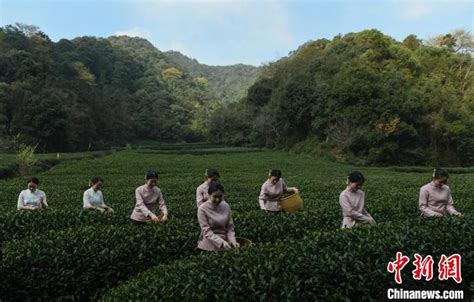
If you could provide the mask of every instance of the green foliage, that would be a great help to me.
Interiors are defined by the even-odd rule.
[[[360,168],[366,177],[367,209],[379,224],[373,227],[363,227],[347,232],[339,230],[341,218],[338,196],[345,186],[345,175],[355,167],[288,153],[239,148],[227,148],[205,144],[143,144],[135,150],[124,150],[100,158],[99,153],[61,154],[61,162],[52,169],[39,175],[42,189],[46,192],[50,209],[40,212],[20,212],[15,209],[17,194],[25,187],[24,180],[15,178],[2,181],[0,204],[4,210],[0,218],[0,242],[2,250],[0,297],[6,301],[24,299],[53,300],[96,300],[111,290],[103,299],[152,299],[156,289],[164,298],[172,294],[176,286],[182,287],[175,295],[185,300],[226,299],[239,300],[243,289],[262,297],[284,300],[296,298],[295,286],[309,301],[313,297],[326,298],[332,296],[336,299],[353,294],[376,298],[377,287],[364,286],[361,293],[356,285],[363,278],[368,285],[389,276],[385,271],[386,264],[393,256],[396,249],[409,253],[415,250],[431,251],[436,258],[443,249],[447,254],[458,250],[470,263],[472,236],[467,236],[473,214],[471,187],[472,169],[458,168],[448,170],[456,208],[466,214],[465,219],[420,220],[417,205],[419,186],[429,181],[432,171],[429,167],[375,168]],[[214,255],[200,254],[196,249],[199,228],[196,217],[195,188],[204,180],[203,172],[211,165],[220,171],[226,190],[226,199],[232,207],[237,236],[249,238],[254,243],[251,248]],[[143,173],[152,168],[160,173],[160,183],[170,214],[170,221],[163,225],[131,226],[128,219],[134,204],[134,189],[143,183]],[[287,184],[300,188],[306,211],[292,214],[281,213],[273,214],[259,210],[257,200],[260,186],[266,178],[266,173],[271,166],[281,168]],[[108,215],[82,210],[82,195],[92,174],[105,178],[103,192],[106,204],[114,208],[115,213]],[[463,264],[463,278],[471,278],[472,266]],[[39,160],[54,159],[56,154],[38,154]],[[154,282],[157,286],[143,287],[143,282]],[[220,286],[228,286],[233,290],[223,292]],[[377,270],[376,275],[370,275],[371,269]],[[13,156],[0,163],[15,160]],[[314,292],[309,288],[321,288]]]
[[[163,70],[162,74],[165,79],[181,79],[183,75],[183,74],[179,69],[172,67],[171,67],[164,70]]]
[[[95,83],[95,76],[87,70],[87,69],[82,62],[73,62],[72,65],[78,74],[79,78],[80,79],[91,84]]]
[[[3,179],[12,177],[16,175],[19,169],[19,167],[17,163],[12,163],[6,164],[2,163],[1,165],[0,163],[0,179]]]
[[[419,219],[395,223],[383,223],[374,227],[361,227],[351,231],[322,232],[316,231],[301,240],[285,239],[275,244],[262,245],[254,248],[228,252],[221,255],[209,255],[191,258],[156,267],[146,271],[105,295],[100,301],[132,300],[151,301],[159,297],[164,300],[205,301],[227,300],[232,301],[246,301],[249,296],[256,297],[260,300],[280,301],[293,300],[349,301],[357,297],[363,300],[383,300],[387,287],[396,287],[393,276],[386,271],[386,266],[400,249],[413,260],[413,254],[432,255],[437,262],[441,254],[451,255],[453,251],[451,247],[456,246],[456,252],[463,255],[463,278],[468,282],[474,278],[472,261],[474,256],[471,248],[474,239],[469,227],[473,222],[472,218],[463,220],[448,218],[427,221]],[[405,286],[452,289],[453,283],[436,281],[426,282],[413,280],[409,274],[414,267],[410,264],[404,270],[402,276]]]
[[[0,72],[0,137],[7,138],[21,134],[27,143],[33,145],[38,144],[38,149],[44,151],[88,150],[89,145],[99,148],[114,145],[122,145],[131,141],[146,139],[175,142],[202,140],[206,132],[210,111],[220,103],[219,98],[210,90],[203,77],[196,80],[170,59],[144,39],[125,37],[111,37],[107,39],[91,37],[79,37],[72,40],[63,39],[56,43],[51,41],[37,27],[20,24],[0,28],[1,37]]]
[[[17,246],[10,244],[4,248],[2,274],[13,276],[4,286],[5,288],[4,297],[26,298],[33,296],[47,300],[71,297],[82,299],[94,298],[103,291],[136,272],[147,267],[182,256],[190,255],[196,253],[195,245],[198,234],[193,227],[195,222],[191,221],[186,224],[172,224],[165,226],[113,226],[79,227],[42,235],[26,243],[22,242]],[[44,280],[39,283],[35,280]]]
[[[403,164],[458,165],[465,166],[474,164],[473,146],[474,142],[473,114],[474,76],[472,72],[473,58],[466,53],[472,43],[472,35],[465,31],[456,31],[443,37],[446,43],[425,45],[413,34],[400,43],[376,30],[366,30],[361,32],[337,36],[331,41],[323,40],[308,42],[287,57],[263,67],[260,76],[249,89],[247,95],[238,108],[240,112],[251,111],[252,120],[243,115],[239,119],[234,106],[215,111],[214,115],[222,116],[237,115],[231,122],[233,129],[245,128],[250,134],[245,143],[258,146],[292,148],[297,144],[303,143],[309,138],[323,144],[330,144],[330,154],[346,159],[355,158],[367,164]],[[228,140],[232,133],[219,123],[212,123],[210,131],[215,142],[242,144],[242,140]]]
[[[167,59],[181,67],[184,71],[193,77],[195,77],[197,82],[201,85],[208,86],[213,93],[224,103],[229,103],[237,101],[245,97],[245,93],[248,88],[255,80],[258,74],[259,70],[257,67],[241,64],[226,66],[211,66],[199,63],[197,60],[189,58],[182,54],[176,51],[169,51],[164,53],[164,55]]]
[[[85,150],[123,144],[139,140],[155,140],[165,142],[186,142],[207,140],[214,143],[290,149],[310,138],[322,144],[329,144],[330,156],[376,165],[401,164],[459,165],[466,166],[474,163],[474,74],[472,70],[472,34],[465,30],[455,30],[451,33],[435,37],[425,44],[412,34],[399,42],[375,29],[307,42],[284,58],[258,68],[242,64],[229,66],[206,66],[177,52],[161,52],[145,39],[122,36],[107,38],[81,37],[54,43],[35,26],[16,24],[0,28],[0,134],[7,147],[10,137],[20,134],[25,137],[25,142],[44,151]]]
[[[106,151],[93,151],[81,153],[67,153],[61,154],[60,160],[57,156],[58,153],[51,154],[43,153],[38,153],[33,156],[27,155],[28,159],[24,159],[30,163],[29,167],[24,164],[21,167],[17,154],[4,154],[0,153],[0,179],[5,179],[17,176],[24,176],[28,174],[31,175],[42,171],[46,171],[50,169],[61,162],[73,160],[88,159],[97,159],[110,154],[114,151],[108,150]],[[13,144],[18,145],[17,140]],[[28,146],[23,144],[19,144],[22,146]],[[25,157],[25,154],[21,155]]]
[[[19,164],[20,174],[24,176],[30,174],[30,170],[32,166],[33,166],[37,163],[37,159],[35,158],[35,154],[34,154],[37,147],[37,145],[33,146],[27,145],[21,144],[23,145],[20,145],[16,155]]]

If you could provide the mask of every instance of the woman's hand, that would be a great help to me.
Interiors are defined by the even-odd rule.
[[[231,245],[235,248],[239,248],[240,246],[241,245],[237,242],[235,242],[235,243]]]
[[[222,245],[221,245],[223,249],[227,250],[230,249],[231,249],[231,245],[226,241],[223,241]]]
[[[455,212],[457,213],[453,213],[452,216],[463,217],[464,217],[464,214],[459,212]]]
[[[152,222],[156,223],[161,221],[160,220],[156,215],[152,213],[150,216],[150,217],[152,221]]]
[[[106,213],[114,213],[114,210],[112,208],[108,207],[106,207],[105,210]]]

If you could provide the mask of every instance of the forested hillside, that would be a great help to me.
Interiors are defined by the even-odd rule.
[[[246,96],[247,90],[255,81],[258,75],[259,68],[249,65],[239,64],[227,66],[212,66],[201,64],[196,59],[191,59],[180,53],[175,51],[169,51],[164,53],[165,55],[170,61],[175,63],[192,76],[195,77],[197,81],[207,84],[210,88],[223,102],[228,103],[240,100],[241,99]]]
[[[205,140],[219,144],[275,147],[357,161],[367,164],[409,164],[472,165],[474,161],[474,107],[473,38],[470,32],[459,30],[424,41],[411,34],[400,42],[375,29],[307,42],[284,58],[258,68],[241,64],[230,66],[206,66],[177,52],[162,52],[144,39],[124,36],[104,38],[84,37],[53,42],[36,27],[18,24],[0,28],[0,133],[2,149],[6,149],[15,142],[39,145],[39,151],[82,150],[129,143],[139,140],[174,142]]]
[[[265,67],[257,82],[249,88],[247,98],[241,102],[216,111],[212,118],[211,138],[216,142],[231,144],[248,144],[271,147],[282,147],[321,155],[325,154],[346,159],[353,157],[370,164],[436,164],[468,165],[474,163],[474,80],[472,52],[474,48],[472,35],[468,32],[461,30],[434,38],[424,43],[413,34],[400,42],[376,30],[367,30],[362,32],[336,36],[331,40],[322,39],[306,43],[288,56]]]
[[[66,150],[82,150],[126,143],[139,139],[176,142],[183,141],[203,140],[209,111],[221,101],[205,85],[183,71],[175,64],[169,61],[164,54],[144,39],[123,36],[110,38],[80,37],[70,40],[62,39],[56,43],[51,41],[47,35],[34,26],[18,25],[0,28],[0,133],[3,149],[14,141],[30,144],[39,144],[39,150],[61,151]]]

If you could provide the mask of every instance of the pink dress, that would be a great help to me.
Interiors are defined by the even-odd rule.
[[[429,217],[447,213],[450,214],[456,214],[460,213],[453,207],[453,200],[450,188],[446,185],[444,185],[440,188],[437,187],[431,182],[422,187],[420,190],[419,201],[419,208],[421,212],[424,217]]]
[[[373,220],[372,216],[366,211],[365,206],[365,193],[360,190],[353,192],[347,188],[341,192],[339,199],[340,204],[342,209],[343,219],[342,223],[341,228],[351,228],[359,221],[367,222]]]
[[[224,201],[222,201],[217,205],[209,200],[199,206],[197,214],[201,230],[200,236],[198,242],[198,248],[207,251],[218,251],[223,250],[222,244],[225,240],[231,245],[236,243],[234,225],[229,204]]]
[[[162,193],[158,187],[154,186],[150,190],[146,184],[137,188],[135,192],[136,198],[136,204],[130,218],[136,221],[144,222],[148,220],[151,213],[154,213],[158,207],[162,211],[165,216],[168,212]]]
[[[208,181],[205,181],[204,183],[197,187],[196,192],[196,199],[197,207],[198,207],[209,199],[208,188],[209,190],[209,185]]]
[[[261,190],[259,197],[259,204],[261,209],[264,210],[275,212],[281,211],[281,204],[280,200],[284,193],[294,193],[294,190],[289,188],[283,179],[281,177],[277,183],[273,184],[271,180],[269,179],[262,185]]]

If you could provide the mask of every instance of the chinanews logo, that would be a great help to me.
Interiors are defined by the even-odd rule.
[[[402,276],[402,272],[410,262],[410,258],[401,252],[397,252],[395,256],[395,260],[388,262],[386,269],[388,273],[393,274],[394,280],[400,287],[396,288],[388,288],[385,298],[390,301],[469,301],[469,290],[455,286],[449,289],[443,288],[416,288],[418,289],[402,287],[403,281]],[[450,279],[460,286],[463,280],[461,268],[462,258],[460,254],[453,254],[449,256],[442,254],[437,263],[436,272],[435,269],[435,260],[431,255],[423,256],[415,252],[412,263],[414,268],[411,272],[412,279],[418,281],[431,281],[437,278],[441,282],[448,282]]]

